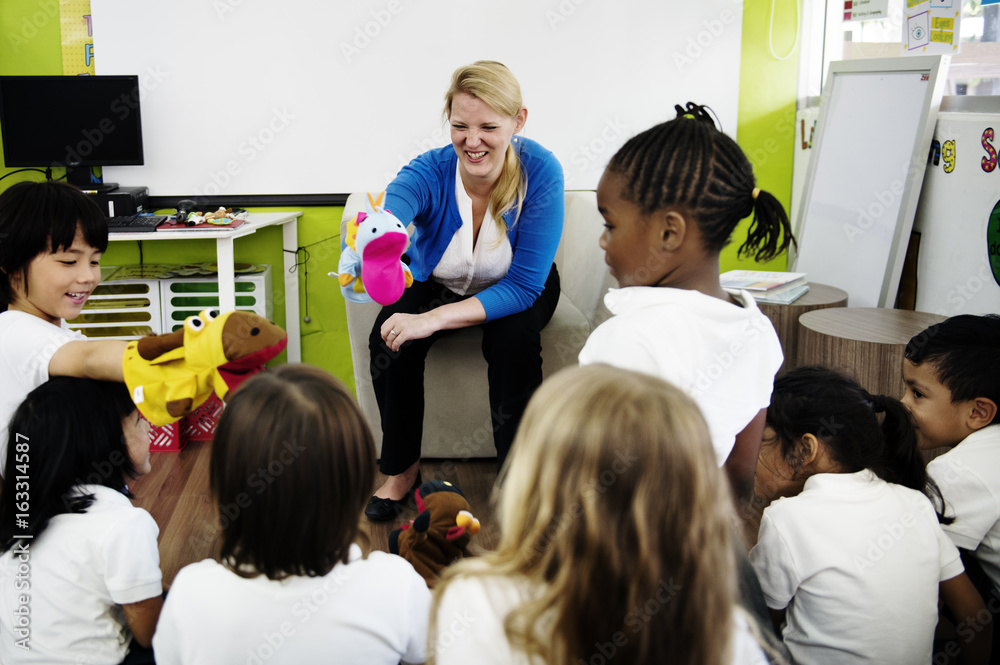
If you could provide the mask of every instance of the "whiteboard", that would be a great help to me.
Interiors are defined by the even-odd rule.
[[[736,128],[743,2],[720,0],[681,3],[650,0],[478,0],[361,0],[349,3],[318,0],[91,0],[97,73],[140,75],[146,165],[106,168],[105,178],[126,185],[146,185],[153,196],[195,196],[340,193],[383,189],[401,166],[423,151],[451,142],[442,115],[444,94],[454,69],[482,58],[503,61],[520,81],[529,117],[523,134],[554,151],[564,167],[568,189],[594,188],[609,158],[632,135],[674,116],[673,105],[691,100],[711,106],[731,136]]]
[[[921,235],[917,266],[916,309],[944,315],[1000,313],[1000,169],[997,158],[1000,134],[1000,106],[995,98],[957,99],[956,101],[983,101],[993,107],[987,112],[945,112],[943,106],[937,122],[931,162],[927,167],[914,227]]]
[[[799,248],[789,269],[807,273],[809,281],[832,285],[847,291],[851,307],[893,307],[945,81],[948,56],[919,56],[895,58],[831,62],[821,101],[799,219]]]

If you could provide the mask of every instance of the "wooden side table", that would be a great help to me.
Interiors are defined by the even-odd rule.
[[[846,307],[813,311],[800,315],[799,322],[797,365],[821,365],[850,374],[869,392],[899,398],[904,395],[904,385],[901,374],[903,352],[908,341],[929,326],[944,320],[944,316],[929,313],[883,308],[854,308]]]
[[[799,317],[804,313],[827,308],[843,308],[847,306],[848,298],[847,292],[839,288],[823,284],[810,283],[810,291],[790,304],[780,304],[758,303],[760,309],[771,321],[780,340],[785,359],[778,372],[780,374],[795,367],[799,343]]]

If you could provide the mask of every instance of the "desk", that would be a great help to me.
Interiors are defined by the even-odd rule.
[[[882,394],[899,399],[903,396],[904,388],[901,374],[904,349],[909,339],[933,324],[943,321],[946,317],[929,313],[883,308],[855,308],[848,307],[817,310],[803,314],[799,319],[799,345],[797,359],[798,365],[822,365],[850,374],[871,394]]]
[[[834,307],[846,307],[848,302],[848,293],[839,288],[823,284],[810,283],[810,290],[798,299],[789,304],[758,303],[759,309],[771,320],[780,341],[784,355],[784,360],[778,372],[780,374],[795,367],[799,344],[799,317],[807,312]]]
[[[219,281],[220,311],[235,310],[234,239],[254,234],[260,228],[278,225],[282,226],[284,293],[286,321],[285,328],[288,335],[287,352],[288,362],[301,362],[301,347],[299,317],[299,296],[297,272],[293,270],[296,262],[297,240],[297,220],[302,212],[284,212],[280,213],[250,213],[246,222],[238,228],[229,230],[122,233],[109,233],[109,241],[167,241],[209,239],[215,240]]]

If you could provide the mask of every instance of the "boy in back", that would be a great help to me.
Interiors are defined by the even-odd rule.
[[[956,546],[973,554],[993,588],[980,588],[990,608],[998,604],[990,601],[990,593],[1000,600],[1000,413],[1000,316],[959,315],[932,326],[912,338],[905,348],[902,372],[906,388],[902,401],[914,418],[920,447],[925,450],[946,447],[951,450],[929,462],[928,473],[938,486],[945,503],[944,515],[954,521],[941,525]],[[977,578],[970,569],[970,577]]]

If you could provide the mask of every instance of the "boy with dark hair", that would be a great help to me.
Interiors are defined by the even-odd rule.
[[[945,503],[945,516],[954,520],[942,526],[957,546],[973,554],[991,584],[994,598],[1000,599],[1000,413],[1000,316],[959,315],[932,326],[912,338],[905,348],[902,371],[906,389],[902,401],[911,413],[916,425],[920,447],[924,450],[945,447],[952,449],[929,462],[928,472],[939,488]],[[1000,600],[990,603],[1000,609]]]

